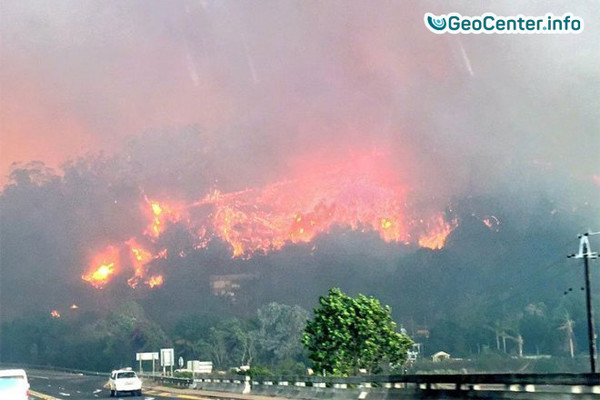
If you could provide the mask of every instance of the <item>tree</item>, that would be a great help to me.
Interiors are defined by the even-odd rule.
[[[575,323],[570,317],[569,313],[566,311],[565,317],[564,324],[557,329],[561,330],[565,330],[566,334],[566,340],[571,360],[574,358],[574,348],[575,350],[573,334],[574,332],[573,328]]]
[[[301,340],[303,330],[305,329],[306,323],[309,318],[309,314],[306,310],[299,306],[290,306],[273,302],[260,308],[257,312],[257,316],[259,327],[258,334],[261,353],[262,357],[266,360],[270,360],[273,364],[289,359],[294,359],[301,355],[303,351]]]
[[[314,310],[314,318],[308,322],[302,339],[316,370],[338,375],[357,374],[363,367],[370,373],[376,373],[389,366],[396,367],[402,364],[406,359],[407,351],[414,342],[405,334],[396,332],[396,324],[391,318],[389,306],[382,306],[377,298],[360,295],[355,298],[348,296],[338,288],[331,288],[327,296],[319,298],[319,307]]]

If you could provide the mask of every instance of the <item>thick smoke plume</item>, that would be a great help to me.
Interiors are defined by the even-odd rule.
[[[2,318],[10,318],[24,311],[12,300],[27,292],[29,309],[78,303],[97,308],[110,307],[110,300],[81,277],[90,275],[90,260],[109,249],[140,270],[105,288],[121,296],[138,296],[165,305],[171,293],[184,293],[208,303],[213,299],[193,294],[210,288],[209,276],[227,273],[263,273],[246,284],[256,288],[247,303],[248,307],[287,296],[306,305],[327,284],[348,284],[353,291],[362,289],[343,272],[342,264],[362,261],[374,288],[383,269],[392,274],[398,264],[417,269],[428,259],[403,259],[419,242],[414,237],[426,230],[430,216],[441,216],[454,230],[446,246],[458,252],[446,262],[455,266],[482,248],[471,244],[473,237],[499,234],[509,249],[554,217],[562,222],[547,230],[550,244],[600,223],[597,209],[600,143],[598,136],[600,106],[597,41],[600,31],[593,23],[600,15],[593,3],[486,4],[484,9],[470,2],[454,3],[451,9],[436,2],[409,4],[402,2],[286,2],[182,1],[174,3],[154,2],[32,1],[2,3],[1,85],[2,159],[6,185],[2,193]],[[377,214],[369,228],[326,226],[330,236],[315,236],[291,246],[277,246],[282,251],[231,259],[231,246],[224,233],[205,248],[202,233],[185,222],[206,218],[218,202],[215,190],[251,209],[253,200],[233,193],[262,193],[263,205],[282,196],[264,197],[265,190],[286,181],[289,186],[328,173],[342,164],[349,179],[359,176],[400,189],[389,191],[390,210],[405,207],[411,219],[396,241],[376,231],[395,224]],[[504,15],[572,12],[589,22],[580,35],[434,35],[423,26],[424,12],[478,14],[491,10]],[[180,217],[161,222],[169,227],[153,238],[146,233],[153,201],[185,209]],[[312,291],[291,288],[284,277],[307,283],[320,279]],[[147,294],[150,277],[165,274],[164,287]],[[126,251],[136,248],[135,256],[153,260],[146,265]],[[374,155],[367,164],[355,161],[366,154]],[[377,199],[379,186],[365,194]],[[133,294],[131,285],[144,289]],[[376,175],[362,174],[371,167]]]

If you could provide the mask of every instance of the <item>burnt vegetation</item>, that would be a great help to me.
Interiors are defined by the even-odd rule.
[[[166,277],[161,287],[132,289],[123,277],[98,290],[82,280],[87,252],[142,231],[146,223],[138,207],[144,196],[167,192],[191,200],[211,185],[199,176],[191,186],[180,183],[212,165],[210,155],[194,162],[166,156],[160,168],[132,153],[110,157],[90,156],[64,166],[59,175],[39,163],[14,166],[10,183],[2,191],[1,361],[22,362],[103,370],[133,363],[135,351],[149,351],[171,345],[185,358],[210,359],[223,369],[251,363],[290,373],[301,373],[309,363],[300,345],[302,323],[289,324],[288,318],[305,321],[320,296],[335,286],[352,295],[360,293],[376,297],[391,306],[393,318],[414,341],[422,344],[424,358],[440,350],[461,358],[502,357],[534,355],[569,356],[569,339],[575,344],[575,356],[584,352],[586,340],[581,269],[564,257],[577,247],[576,234],[590,223],[589,215],[598,215],[597,204],[583,199],[576,203],[565,195],[554,201],[546,192],[526,188],[506,192],[502,186],[478,195],[455,196],[446,206],[446,217],[458,221],[442,249],[432,250],[394,242],[386,243],[374,232],[337,227],[307,243],[289,244],[277,251],[233,259],[227,243],[214,239],[206,247],[193,249],[188,231],[174,222],[159,239],[169,254],[151,265]],[[219,291],[216,282],[236,283]],[[53,309],[60,311],[60,319],[49,316]],[[492,224],[483,216],[493,216],[497,220]],[[571,332],[565,328],[568,320],[573,322]],[[598,282],[598,268],[594,268],[594,282]],[[185,132],[183,138],[201,138]],[[293,326],[299,329],[293,332],[281,332]]]

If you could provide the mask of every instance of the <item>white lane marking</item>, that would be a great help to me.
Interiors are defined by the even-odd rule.
[[[59,392],[59,396],[60,395],[64,397],[70,397],[70,394],[69,393]]]
[[[102,392],[102,389],[97,389],[93,391],[93,395],[94,394]]]

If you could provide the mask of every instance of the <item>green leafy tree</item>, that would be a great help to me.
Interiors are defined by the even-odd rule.
[[[348,296],[338,288],[331,288],[328,295],[319,299],[320,306],[314,310],[314,319],[308,322],[302,339],[316,370],[337,375],[357,374],[360,369],[365,369],[370,373],[379,373],[383,368],[400,366],[406,359],[407,351],[414,342],[405,334],[396,332],[396,323],[392,320],[390,306],[382,306],[378,299],[361,295],[355,298]]]
[[[258,342],[260,349],[262,358],[276,364],[285,361],[296,359],[303,353],[303,349],[301,341],[302,333],[305,328],[309,315],[308,311],[299,306],[291,306],[273,302],[258,309],[257,316],[259,328],[256,336],[259,338]]]

